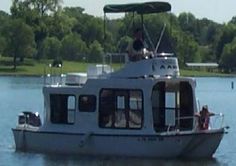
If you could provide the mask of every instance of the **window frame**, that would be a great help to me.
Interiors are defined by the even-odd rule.
[[[99,93],[99,97],[98,116],[98,124],[100,128],[111,129],[109,128],[115,129],[119,129],[140,130],[143,128],[144,118],[144,97],[142,89],[128,89],[110,88],[102,88]],[[101,110],[102,98],[101,96],[104,91],[108,91],[110,94],[113,100],[110,104],[114,106],[114,111],[110,111],[109,116],[111,116],[110,120],[112,121],[110,126],[106,127],[106,126],[101,124],[104,123],[101,121],[102,111],[107,112],[103,110]],[[126,115],[125,119],[127,124],[126,123],[126,127],[115,127],[115,117],[116,111],[120,111],[117,107],[117,97],[120,96],[119,93],[120,92],[126,92],[127,94],[127,99],[125,99],[125,104],[124,102],[125,107],[124,110]],[[136,91],[140,93],[141,103],[141,109],[131,109],[130,102],[131,104],[130,100],[131,92],[135,92]],[[131,121],[129,116],[130,112],[134,112],[132,111],[139,111],[140,113],[141,118],[140,127],[130,127],[130,121]],[[128,109],[127,107],[128,104]],[[117,93],[118,95],[116,95]],[[128,116],[128,120],[127,118]]]
[[[50,103],[49,107],[50,105],[50,121],[52,124],[63,125],[74,125],[76,122],[76,95],[74,94],[59,94],[51,93],[53,94],[49,94]],[[66,118],[63,119],[63,121],[65,120],[66,122],[62,122],[62,118],[61,120],[54,120],[56,119],[54,113],[57,112],[56,110],[53,109],[57,109],[55,108],[52,109],[52,101],[51,97],[53,96],[57,96],[62,97],[62,96],[66,97],[66,104],[63,106],[66,108],[66,112],[64,109],[63,112],[66,113]],[[69,109],[68,106],[68,101],[69,97],[74,97],[74,103],[75,101],[74,109]],[[73,122],[68,122],[68,116],[69,112],[73,112],[74,117],[73,118]],[[55,102],[60,102],[61,105],[61,100],[56,99],[58,100]],[[52,111],[56,111],[54,112]],[[62,113],[61,111],[60,113]]]

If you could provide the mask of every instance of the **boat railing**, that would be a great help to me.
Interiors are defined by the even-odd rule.
[[[214,129],[223,128],[224,126],[224,114],[222,113],[217,113],[219,114],[214,114],[214,115],[210,117],[209,129]]]
[[[206,130],[219,129],[224,127],[224,114],[220,113],[218,113],[208,117],[210,118],[209,123],[209,125],[207,129],[201,129],[200,127],[199,120],[199,116],[184,116],[176,118],[177,124],[177,125],[173,127],[174,126],[170,126],[172,125],[167,126],[167,133],[174,132],[172,131],[176,132],[176,131],[178,132],[182,130],[181,127],[180,121],[182,121],[181,123],[183,124],[188,121],[191,120],[193,120],[193,125],[192,129],[195,130]]]
[[[44,81],[44,85],[62,85],[64,82],[64,75],[62,73],[62,66],[63,68],[62,64],[59,64],[55,65],[49,64],[44,67],[44,77],[43,75]]]

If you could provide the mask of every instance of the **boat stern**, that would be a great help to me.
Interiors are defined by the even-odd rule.
[[[15,128],[12,128],[12,130],[14,138],[16,150],[19,150],[24,151],[26,148],[26,137],[25,135],[26,131],[38,131],[38,130],[42,124],[41,125],[41,120],[39,114],[36,112],[37,113],[27,112],[26,111],[21,113],[18,116],[18,123]]]

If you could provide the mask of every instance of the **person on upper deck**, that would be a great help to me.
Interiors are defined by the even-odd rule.
[[[142,59],[144,54],[144,47],[143,34],[141,28],[137,28],[134,32],[134,40],[129,44],[127,49],[129,60],[130,61],[138,61]]]

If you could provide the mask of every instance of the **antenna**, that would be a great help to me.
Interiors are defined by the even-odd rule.
[[[102,59],[103,62],[101,63],[103,64],[102,67],[102,72],[104,72],[104,66],[106,62],[105,63],[106,49],[105,43],[106,41],[106,14],[104,11],[104,21],[103,28],[104,32],[103,41],[103,47],[104,51]]]

